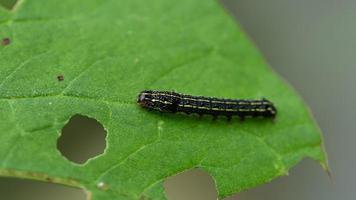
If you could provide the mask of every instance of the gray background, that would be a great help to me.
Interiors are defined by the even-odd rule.
[[[270,183],[228,198],[227,199],[255,200],[260,199],[282,200],[286,199],[293,200],[332,200],[336,199],[349,200],[356,198],[356,175],[354,171],[356,164],[354,143],[356,138],[354,133],[355,127],[355,108],[356,96],[353,85],[356,73],[355,61],[356,57],[356,1],[330,0],[271,0],[267,1],[255,0],[224,0],[226,7],[242,25],[244,29],[261,51],[270,65],[283,77],[295,87],[310,107],[323,132],[332,172],[332,180],[328,177],[316,163],[310,160],[305,160],[290,171],[289,176],[276,179]],[[52,199],[85,200],[85,195],[79,190],[46,183],[5,178],[0,178],[0,199],[12,200],[19,199]],[[169,200],[216,200],[216,192],[212,180],[208,174],[198,170],[193,170],[168,179],[165,184]]]

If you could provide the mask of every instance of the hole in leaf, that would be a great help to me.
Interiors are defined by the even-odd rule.
[[[200,169],[193,169],[195,170],[190,170],[169,178],[164,182],[164,184],[166,195],[169,200],[217,200],[217,194],[214,182],[212,178],[209,174],[204,171]]]
[[[251,189],[233,195],[224,199],[225,200],[287,200],[320,199],[339,199],[336,197],[343,194],[336,194],[333,190],[333,185],[325,174],[320,168],[320,167],[316,161],[309,159],[304,159],[303,161],[293,168],[292,168],[288,176],[283,176],[276,179],[267,184],[263,184]],[[322,198],[324,197],[328,197],[323,195],[327,195],[331,198]]]
[[[30,180],[26,180],[15,178],[0,178],[0,199],[9,200],[64,200],[62,199],[71,200],[86,200],[86,195],[84,191],[80,189],[70,187],[62,186],[64,185],[43,182]]]
[[[10,10],[14,7],[18,0],[1,0],[0,3],[0,5]]]
[[[81,164],[85,163],[87,160],[103,153],[106,147],[106,132],[101,124],[96,120],[85,116],[79,115],[74,115],[67,124],[63,127],[61,136],[57,139],[57,147],[60,152],[69,160],[76,163]]]

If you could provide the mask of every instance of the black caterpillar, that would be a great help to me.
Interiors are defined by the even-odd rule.
[[[227,99],[217,98],[211,97],[195,96],[166,91],[160,91],[146,90],[139,93],[137,101],[139,105],[150,110],[157,110],[161,112],[168,112],[170,113],[183,112],[187,114],[195,113],[201,115],[207,114],[211,115],[215,118],[218,116],[226,116],[230,120],[234,116],[238,116],[242,120],[246,117],[257,117],[276,118],[277,111],[273,103],[264,98],[261,100],[249,100]]]

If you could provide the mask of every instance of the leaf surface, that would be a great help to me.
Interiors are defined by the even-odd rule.
[[[11,38],[11,44],[0,46],[0,175],[35,179],[80,187],[90,191],[92,199],[100,200],[113,199],[165,199],[162,183],[168,177],[192,168],[200,168],[208,172],[215,180],[219,197],[224,197],[269,181],[279,176],[287,174],[288,170],[304,157],[309,157],[318,161],[326,168],[326,157],[323,151],[320,132],[302,101],[293,90],[289,87],[268,68],[259,53],[215,0],[183,0],[177,1],[155,0],[150,1],[128,0],[58,0],[36,1],[22,0],[10,11],[0,8],[0,38]],[[235,120],[228,122],[223,118],[213,121],[208,117],[201,118],[179,114],[164,114],[142,110],[136,103],[137,93],[144,89],[171,90],[197,95],[231,98],[257,98],[266,97],[275,103],[279,111],[276,122],[260,119],[253,119],[242,122]],[[83,165],[74,164],[64,158],[56,148],[56,142],[64,125],[76,113],[97,119],[107,130],[107,148],[104,154],[91,159]],[[56,80],[59,75],[64,77],[63,81]]]

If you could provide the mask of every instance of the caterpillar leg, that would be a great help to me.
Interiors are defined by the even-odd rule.
[[[272,122],[275,123],[276,123],[277,119],[276,120],[276,116],[273,116],[272,118]]]

